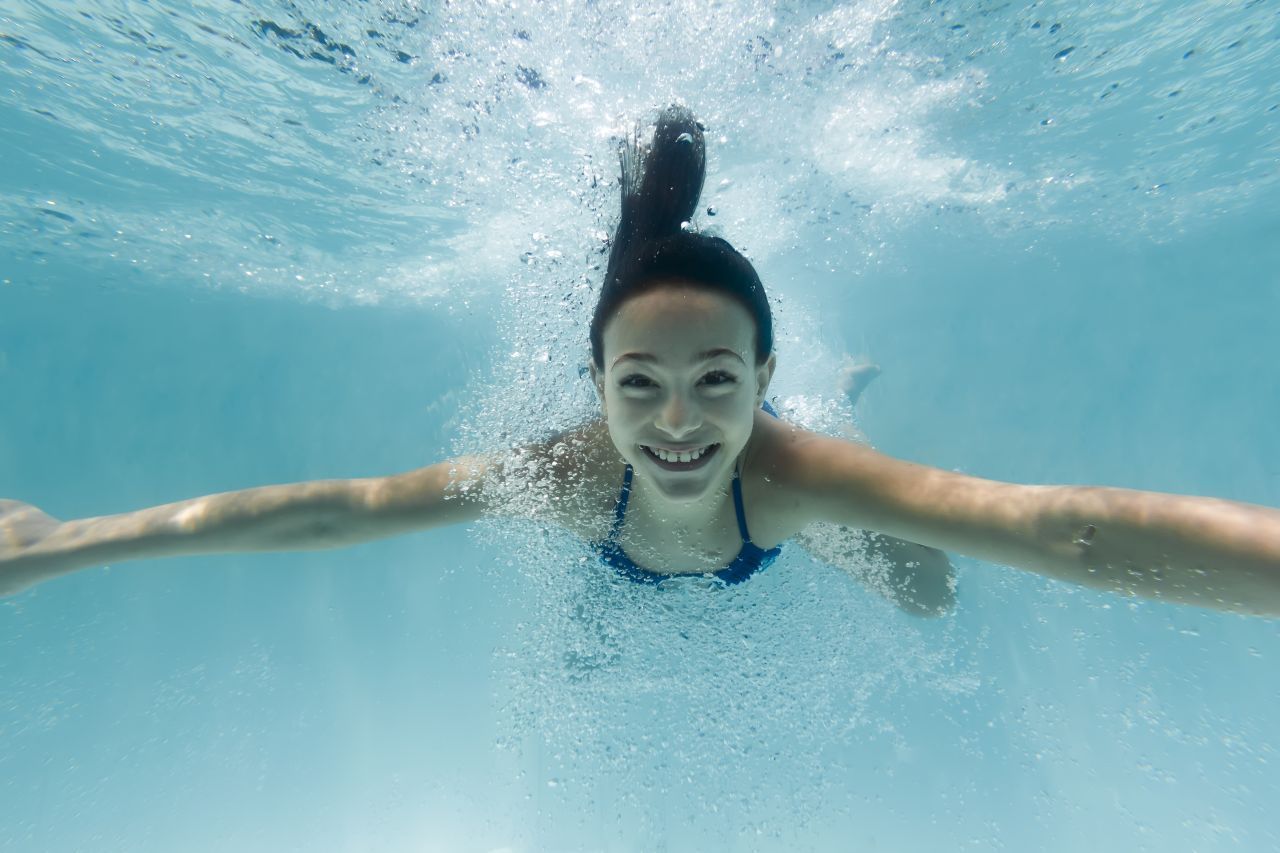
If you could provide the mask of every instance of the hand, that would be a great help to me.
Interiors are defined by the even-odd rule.
[[[43,578],[42,567],[48,569],[49,555],[39,553],[39,546],[47,543],[63,523],[33,506],[14,500],[0,499],[0,597],[17,594]]]

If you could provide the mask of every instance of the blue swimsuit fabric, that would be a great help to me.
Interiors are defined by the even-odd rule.
[[[633,468],[628,464],[625,469],[621,492],[615,507],[615,516],[608,539],[592,544],[602,562],[611,567],[622,576],[637,583],[656,585],[674,577],[699,577],[697,575],[654,572],[636,565],[629,557],[617,541],[624,521],[633,477]],[[703,575],[716,578],[725,585],[734,585],[744,581],[756,572],[768,567],[781,553],[781,547],[764,550],[751,541],[746,522],[738,469],[734,471],[732,487],[737,524],[743,545],[733,561],[723,569]],[[777,413],[766,400],[762,409],[776,418]]]

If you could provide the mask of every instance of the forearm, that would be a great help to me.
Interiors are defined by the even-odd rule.
[[[947,555],[942,551],[892,537],[872,533],[866,536],[866,546],[868,555],[885,567],[886,572],[884,593],[903,611],[914,616],[935,617],[947,615],[954,610],[956,602],[956,574]]]
[[[79,558],[92,563],[216,552],[305,549],[331,546],[338,530],[350,527],[349,519],[361,510],[356,481],[322,481],[306,483],[269,486],[206,496],[122,514],[67,521],[39,549]],[[345,516],[349,523],[338,524]]]
[[[1035,487],[1037,497],[1034,530],[1034,556],[1027,567],[1063,580],[1122,593],[1256,615],[1280,615],[1280,510],[1222,500],[1105,488]]]
[[[803,529],[793,539],[816,559],[840,569],[908,614],[919,617],[935,617],[949,614],[955,609],[956,585],[955,572],[947,555],[941,551],[878,533],[827,523],[819,523]]]
[[[269,486],[211,495],[122,514],[64,522],[49,536],[23,554],[25,561],[42,568],[41,580],[96,564],[148,558],[227,552],[305,550],[343,546],[404,532],[467,520],[479,514],[478,502],[471,497],[464,483],[475,470],[466,464],[446,462],[394,477],[321,481]]]

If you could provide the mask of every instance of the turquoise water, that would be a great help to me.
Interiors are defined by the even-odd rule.
[[[831,387],[842,352],[865,353],[885,368],[856,411],[858,425],[882,451],[940,467],[1022,482],[1103,483],[1280,505],[1279,47],[1275,4],[618,4],[393,4],[21,4],[0,14],[0,491],[65,518],[101,514],[261,483],[393,473],[469,449],[517,443],[589,414],[583,325],[615,199],[611,138],[658,105],[679,98],[707,118],[712,157],[703,220],[749,252],[778,303],[780,367],[774,390],[788,416],[827,430],[849,416]],[[912,620],[794,547],[768,572],[725,594],[617,589],[556,530],[492,522],[332,552],[156,561],[84,572],[0,603],[0,851],[446,850],[1265,850],[1277,848],[1277,623],[1105,596],[961,558],[958,612],[936,623]]]

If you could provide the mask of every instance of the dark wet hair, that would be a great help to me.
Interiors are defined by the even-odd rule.
[[[591,323],[590,336],[593,362],[603,368],[603,330],[608,320],[627,300],[660,286],[676,282],[727,294],[741,303],[753,317],[756,327],[756,363],[766,361],[773,349],[772,316],[764,288],[752,264],[726,240],[692,231],[689,224],[697,207],[705,177],[705,146],[702,126],[687,108],[672,105],[663,111],[657,123],[651,145],[644,149],[634,138],[622,147],[621,216],[613,237],[607,271]]]

